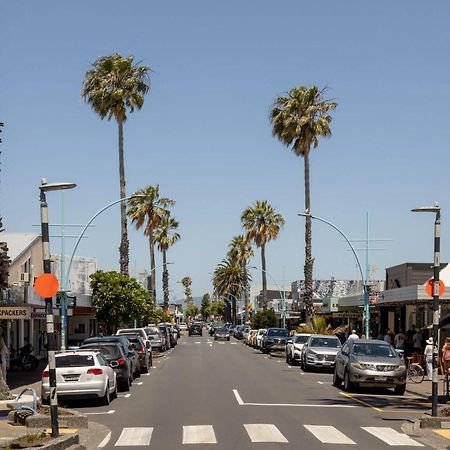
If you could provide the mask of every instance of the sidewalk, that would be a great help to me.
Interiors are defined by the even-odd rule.
[[[425,379],[422,383],[414,383],[408,380],[406,390],[409,393],[423,397],[431,400],[432,382]],[[439,403],[445,404],[450,398],[446,396],[444,382],[445,378],[444,375],[439,375],[438,390]]]

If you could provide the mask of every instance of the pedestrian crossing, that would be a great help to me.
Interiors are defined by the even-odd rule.
[[[243,425],[246,434],[251,443],[280,443],[289,444],[289,442],[296,444],[305,437],[300,426],[295,436],[285,436],[275,424],[256,423]],[[307,430],[309,436],[313,437],[323,444],[355,445],[363,449],[366,442],[360,442],[353,436],[348,436],[333,426],[323,425],[304,424],[302,429]],[[423,445],[409,436],[389,427],[363,427],[359,428],[389,446],[423,447]],[[180,430],[180,440],[182,444],[214,444],[218,443],[213,425],[185,425]],[[151,442],[154,431],[154,427],[131,427],[123,429],[114,446],[118,447],[141,446],[151,446]],[[105,447],[106,443],[102,441],[98,448]],[[355,429],[351,429],[354,435]]]

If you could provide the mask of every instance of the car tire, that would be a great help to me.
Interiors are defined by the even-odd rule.
[[[337,374],[336,367],[333,372],[333,385],[338,388],[340,388],[342,383],[342,381]]]
[[[306,361],[304,361],[303,364],[302,368],[304,372],[309,372],[310,369],[309,368],[308,363],[307,365]]]
[[[130,378],[127,378],[127,380],[122,382],[120,385],[120,390],[121,390],[126,392],[130,390]]]
[[[109,405],[111,400],[110,396],[109,387],[109,383],[107,383],[104,396],[102,396],[100,400],[100,404],[103,406],[107,406]]]
[[[118,395],[118,393],[117,380],[116,382],[115,389],[113,393],[111,395],[111,399],[117,399]]]
[[[354,390],[354,386],[352,382],[350,381],[348,369],[344,374],[344,390],[347,392],[353,392]]]
[[[404,385],[399,385],[395,386],[394,391],[396,395],[404,395],[406,390],[406,384],[402,384]]]

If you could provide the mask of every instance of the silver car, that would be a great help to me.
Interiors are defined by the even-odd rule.
[[[343,346],[336,358],[336,363],[333,378],[333,383],[337,388],[344,382],[344,390],[351,391],[361,386],[370,387],[375,387],[394,388],[396,394],[404,395],[406,387],[406,367],[392,345],[380,340],[356,340],[350,339]]]
[[[111,399],[117,397],[117,384],[115,371],[108,364],[104,356],[98,351],[80,351],[61,353],[56,355],[56,370],[57,392],[58,397],[68,399],[87,399],[92,398],[100,400],[102,404],[108,405]],[[42,375],[42,390],[41,394],[43,403],[48,403],[50,394],[49,377],[49,370],[47,366]],[[112,361],[111,366],[119,364],[114,361]]]
[[[145,328],[149,341],[150,339],[152,349],[154,350],[158,350],[159,352],[163,352],[167,350],[168,346],[165,337],[161,331],[157,326],[150,326]]]
[[[286,344],[285,352],[286,356],[286,363],[293,365],[299,363],[301,360],[302,350],[306,342],[311,335],[307,333],[298,333],[289,338]]]
[[[301,363],[303,371],[307,371],[313,368],[329,369],[333,369],[336,355],[341,347],[340,341],[336,336],[330,335],[311,335],[303,346]]]

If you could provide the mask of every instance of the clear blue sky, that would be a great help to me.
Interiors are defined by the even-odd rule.
[[[449,261],[449,205],[450,3],[407,0],[366,2],[325,0],[320,2],[295,1],[193,1],[139,2],[87,1],[3,2],[0,12],[1,67],[0,74],[0,119],[5,122],[1,160],[0,209],[7,232],[38,231],[31,225],[39,223],[38,187],[41,176],[53,181],[75,181],[79,187],[65,194],[65,222],[84,223],[100,208],[119,197],[116,123],[101,121],[79,97],[85,71],[97,57],[115,52],[134,56],[152,68],[151,89],[142,110],[130,116],[125,128],[127,193],[158,182],[162,193],[177,201],[174,213],[181,223],[182,240],[170,251],[172,295],[181,298],[181,287],[173,282],[188,274],[193,280],[194,296],[210,290],[210,273],[225,255],[230,237],[241,232],[240,212],[257,199],[266,199],[284,215],[287,223],[278,240],[267,245],[267,270],[280,282],[285,271],[286,282],[303,277],[303,222],[296,214],[304,209],[303,162],[271,136],[268,114],[273,99],[295,85],[328,85],[339,106],[334,114],[332,138],[322,142],[311,158],[312,212],[337,224],[351,238],[365,238],[365,212],[370,211],[372,237],[393,239],[376,246],[387,250],[372,252],[372,263],[379,268],[373,277],[384,278],[384,267],[408,261],[432,261],[433,216],[412,214],[409,208],[439,201],[443,209],[442,259]],[[356,278],[354,259],[339,236],[326,225],[314,223],[313,244],[316,278]],[[80,249],[82,255],[97,257],[100,268],[118,268],[119,208],[101,216]],[[148,246],[144,237],[130,226],[131,268],[149,266]],[[51,222],[60,222],[61,194],[48,195]],[[59,242],[52,241],[51,251],[59,252]],[[259,254],[253,264],[260,265]]]

